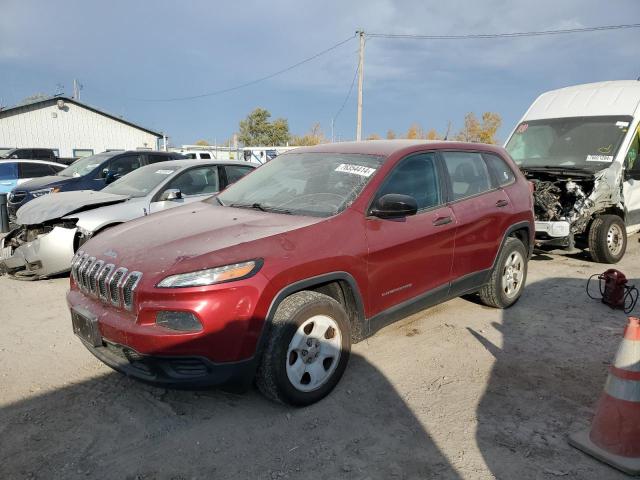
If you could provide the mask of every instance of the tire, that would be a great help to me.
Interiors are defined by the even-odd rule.
[[[602,215],[595,218],[591,224],[588,235],[588,243],[590,255],[594,262],[609,264],[613,264],[619,262],[625,254],[627,243],[626,227],[622,219],[616,215]]]
[[[486,305],[491,307],[503,309],[510,307],[517,302],[521,295],[526,281],[528,262],[528,256],[524,245],[519,239],[512,237],[508,237],[503,245],[491,274],[489,282],[479,290],[480,301]]]
[[[297,406],[305,406],[317,402],[330,393],[339,381],[343,374],[349,359],[351,342],[350,329],[347,315],[342,305],[329,296],[311,291],[302,291],[287,297],[278,307],[271,326],[269,335],[256,376],[257,387],[267,397],[275,401]]]

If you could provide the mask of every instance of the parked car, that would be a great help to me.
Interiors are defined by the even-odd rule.
[[[110,151],[80,159],[68,167],[54,175],[31,180],[22,184],[11,193],[8,199],[8,212],[11,220],[14,221],[18,209],[35,198],[57,192],[84,190],[100,190],[110,183],[132,171],[144,165],[176,159],[187,158],[179,154],[168,152],[146,151]]]
[[[140,380],[167,386],[213,385],[231,383],[247,386],[255,376],[258,387],[269,398],[296,405],[306,405],[320,400],[334,388],[345,370],[352,342],[360,341],[386,325],[417,310],[465,294],[477,293],[482,303],[502,309],[513,305],[522,294],[533,240],[534,226],[530,186],[503,148],[479,144],[396,140],[330,144],[301,148],[277,157],[212,198],[119,225],[88,241],[73,258],[70,290],[67,296],[74,331],[94,355],[113,368]]]
[[[69,165],[74,162],[76,158],[57,157],[56,150],[48,148],[14,148],[7,151],[0,155],[0,159],[29,159],[49,161],[66,165]]]
[[[512,133],[505,147],[523,172],[535,185],[536,246],[573,250],[577,247],[588,250],[593,261],[604,263],[617,263],[626,252],[627,236],[640,231],[640,164],[638,160],[640,113],[640,82],[635,80],[602,82],[568,87],[544,93],[534,101]]]
[[[35,160],[0,160],[0,193],[8,193],[14,188],[33,178],[55,175],[67,166],[54,162]]]
[[[38,279],[68,271],[74,252],[90,238],[116,225],[150,214],[207,198],[252,171],[256,167],[245,163],[179,160],[144,166],[117,180],[98,192],[87,190],[56,193],[52,195],[36,198],[18,211],[16,223],[20,226],[9,233],[0,243],[0,272],[6,272],[18,279]]]

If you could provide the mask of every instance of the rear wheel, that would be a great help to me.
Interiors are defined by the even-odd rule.
[[[619,262],[622,258],[626,250],[627,239],[626,228],[622,219],[616,215],[601,215],[594,219],[589,230],[588,240],[590,256],[595,262],[609,264],[613,264]]]
[[[527,253],[524,245],[519,239],[512,237],[508,237],[505,242],[500,252],[493,270],[491,274],[490,280],[479,292],[480,299],[485,305],[497,308],[507,308],[514,304],[520,297],[526,281],[527,271]]]
[[[261,392],[270,399],[298,406],[308,405],[318,401],[330,393],[340,379],[346,367],[350,352],[350,332],[348,318],[344,308],[334,299],[326,295],[310,291],[302,291],[287,297],[278,307],[271,325],[271,330],[256,377],[256,383]]]

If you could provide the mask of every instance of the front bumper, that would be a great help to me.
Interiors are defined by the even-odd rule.
[[[70,229],[61,227],[54,227],[51,232],[41,235],[35,240],[23,244],[17,247],[5,244],[13,235],[15,231],[6,236],[0,244],[0,272],[5,272],[23,278],[37,279],[69,271],[71,260],[74,254],[74,242],[77,228]]]
[[[570,234],[570,223],[567,221],[535,221],[536,235],[545,235],[549,237],[554,238],[568,237]]]
[[[236,385],[245,388],[249,387],[255,371],[254,360],[229,363],[217,364],[204,357],[194,356],[169,356],[143,355],[128,347],[107,341],[103,339],[102,346],[94,346],[81,339],[88,350],[101,361],[115,370],[128,376],[153,385],[178,388],[193,388],[228,385]]]

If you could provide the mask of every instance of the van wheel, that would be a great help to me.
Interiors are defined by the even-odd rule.
[[[317,402],[331,392],[342,376],[348,361],[351,343],[349,322],[346,312],[339,302],[326,295],[311,291],[302,291],[287,297],[278,307],[272,323],[269,337],[257,372],[256,381],[259,390],[267,397],[273,400],[297,406],[304,406]]]
[[[519,239],[512,237],[508,237],[503,246],[493,270],[489,282],[479,290],[480,299],[485,305],[502,309],[507,308],[514,304],[520,297],[526,280],[528,263],[526,250],[524,245]]]
[[[594,219],[589,230],[588,241],[590,255],[594,262],[612,264],[619,262],[625,254],[627,242],[626,228],[622,219],[616,215],[601,215]]]

